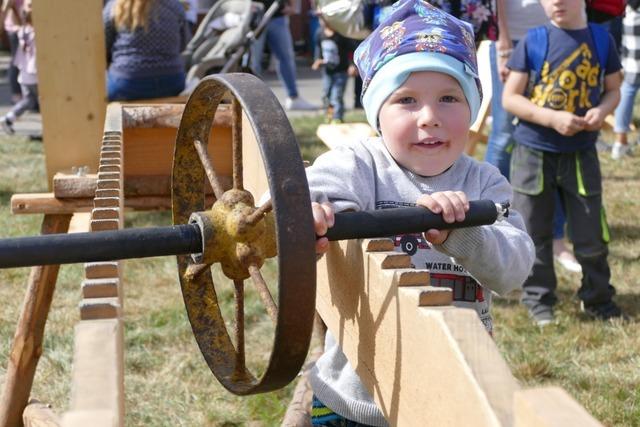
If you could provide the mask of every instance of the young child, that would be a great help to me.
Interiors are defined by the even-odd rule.
[[[32,0],[27,0],[23,3],[22,18],[22,23],[17,32],[19,43],[14,59],[14,63],[19,70],[18,81],[21,86],[22,93],[22,97],[5,116],[0,118],[0,124],[5,132],[11,135],[15,133],[13,124],[22,114],[28,110],[35,109],[38,104],[37,74],[36,67],[36,56],[35,35],[31,20]]]
[[[355,62],[363,78],[363,106],[369,122],[381,135],[341,146],[319,157],[307,171],[311,192],[316,234],[322,237],[333,224],[333,211],[382,209],[418,205],[440,214],[450,223],[464,220],[469,200],[482,199],[507,202],[512,196],[511,186],[495,167],[475,160],[463,154],[470,126],[478,112],[481,101],[473,32],[470,26],[421,0],[402,0],[395,4],[392,13],[356,50]],[[520,216],[514,210],[506,220],[491,225],[453,230],[425,230],[424,237],[429,245],[420,245],[411,257],[415,267],[431,269],[432,285],[454,287],[454,305],[474,308],[488,331],[492,330],[490,307],[492,292],[504,294],[519,287],[529,273],[534,258],[533,245]],[[311,372],[310,379],[315,396],[312,422],[317,425],[354,425],[345,420],[373,426],[388,425],[383,414],[364,387],[333,336],[328,332],[323,353]],[[326,252],[329,243],[326,238],[318,238],[316,249],[318,253]]]
[[[608,55],[604,69],[604,82],[601,82],[602,71],[595,44],[597,30],[587,25],[584,0],[540,0],[551,23],[544,27],[548,38],[548,51],[538,80],[530,94],[524,95],[530,80],[527,52],[530,35],[518,44],[507,65],[511,71],[504,88],[503,101],[505,108],[520,119],[514,133],[515,147],[512,154],[511,181],[515,191],[513,206],[522,213],[528,230],[536,246],[536,259],[531,273],[524,284],[522,300],[534,320],[540,327],[554,321],[553,307],[557,299],[554,292],[556,287],[552,249],[552,221],[556,193],[558,189],[567,214],[569,234],[573,240],[575,256],[583,270],[582,284],[578,292],[585,313],[599,319],[621,317],[621,311],[612,300],[615,291],[610,282],[610,272],[607,260],[609,234],[602,204],[602,188],[599,162],[595,144],[604,119],[615,107],[619,99],[620,75],[620,64],[613,40],[607,33],[604,40],[608,42]]]
[[[348,76],[355,74],[355,69],[351,64],[349,57],[350,41],[332,29],[321,16],[319,16],[320,26],[316,38],[316,43],[315,54],[316,58],[311,68],[315,70],[322,68],[323,86],[323,104],[327,111],[328,120],[332,123],[342,123],[344,119],[344,94]]]

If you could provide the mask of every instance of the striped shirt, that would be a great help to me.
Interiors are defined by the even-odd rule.
[[[626,14],[623,20],[622,53],[621,61],[624,72],[624,77],[626,82],[633,85],[640,85],[640,13],[628,5],[626,8]]]

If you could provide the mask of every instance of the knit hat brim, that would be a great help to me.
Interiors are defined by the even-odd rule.
[[[385,100],[406,81],[411,73],[421,71],[432,71],[445,73],[456,79],[460,85],[469,104],[471,120],[470,125],[475,122],[480,108],[481,100],[480,94],[476,83],[477,75],[472,69],[462,62],[449,55],[436,52],[416,52],[398,56],[385,64],[377,71],[371,80],[362,100],[364,109],[369,123],[374,129],[378,130],[378,115],[381,107]]]

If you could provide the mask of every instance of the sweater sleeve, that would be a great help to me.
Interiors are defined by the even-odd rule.
[[[485,287],[501,295],[506,294],[515,289],[519,289],[529,274],[534,262],[535,252],[533,243],[525,228],[524,223],[519,213],[511,209],[507,218],[491,225],[458,229],[452,231],[446,241],[441,245],[435,245],[436,249],[452,257],[466,269],[480,283]],[[481,195],[480,199],[488,199],[500,202],[512,200],[512,189],[506,179],[495,170],[488,178]]]
[[[347,210],[360,210],[373,209],[375,205],[375,180],[373,166],[373,161],[370,154],[360,146],[342,145],[316,158],[313,165],[306,170],[312,201],[321,203],[326,202],[333,202],[336,212]]]

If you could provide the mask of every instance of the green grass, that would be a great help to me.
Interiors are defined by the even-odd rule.
[[[640,155],[613,163],[606,153],[602,158],[606,206],[611,230],[610,261],[614,283],[618,290],[617,300],[632,318],[628,324],[587,321],[579,312],[575,292],[579,285],[579,276],[559,271],[558,325],[541,330],[531,324],[524,309],[516,300],[497,299],[494,308],[496,342],[517,378],[526,386],[553,384],[562,386],[606,426],[640,426],[640,336],[637,332],[640,313],[640,227],[637,213],[640,208]],[[126,426],[279,426],[292,392],[292,385],[280,391],[252,397],[236,397],[222,388],[210,372],[196,345],[187,320],[178,283],[174,257],[125,262],[124,279]],[[74,325],[78,319],[79,288],[83,272],[81,266],[62,266],[45,335],[45,345],[33,387],[33,396],[52,404],[58,414],[68,407]],[[37,234],[42,217],[37,215],[11,215],[8,206],[11,193],[46,191],[42,145],[17,138],[0,138],[0,227],[2,237]],[[28,269],[0,270],[2,309],[0,313],[0,375],[4,375],[9,350],[23,298]],[[247,307],[249,353],[254,355],[253,366],[264,366],[265,349],[270,343],[272,328],[255,296],[250,296]],[[325,149],[315,136],[315,129],[323,120],[322,116],[292,119],[305,159],[311,160]],[[126,227],[170,224],[169,213],[126,213]],[[216,275],[220,299],[231,301],[231,286]],[[347,120],[364,120],[361,113],[347,116]],[[483,146],[479,146],[478,156],[482,156]],[[226,303],[224,310],[229,312],[231,305]]]

